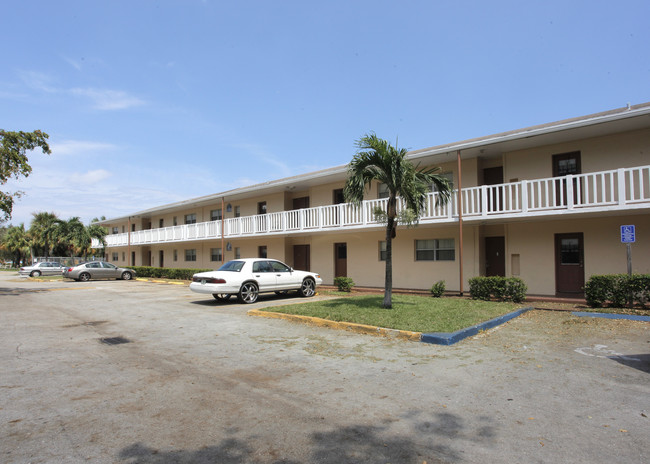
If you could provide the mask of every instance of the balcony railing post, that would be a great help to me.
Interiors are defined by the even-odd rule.
[[[529,208],[528,197],[528,181],[526,180],[522,180],[520,185],[521,191],[521,210],[523,213],[527,213]]]
[[[486,217],[488,214],[488,207],[489,203],[488,198],[488,186],[486,185],[482,185],[481,188],[481,216]]]
[[[323,227],[323,208],[321,205],[317,210],[318,229],[322,229]]]
[[[574,177],[573,175],[566,175],[566,203],[568,211],[574,209],[574,187],[573,183]]]
[[[625,169],[620,167],[617,171],[618,189],[617,188],[618,200],[618,204],[622,206],[626,204],[626,192]]]

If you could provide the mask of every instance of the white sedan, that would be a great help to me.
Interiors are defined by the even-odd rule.
[[[315,294],[316,286],[322,284],[322,280],[319,274],[303,271],[295,270],[280,261],[262,258],[249,258],[245,259],[236,259],[223,264],[218,270],[194,274],[190,287],[192,291],[205,294],[212,294],[214,298],[220,301],[228,300],[232,295],[236,295],[241,303],[253,303],[257,300],[260,293],[274,292],[279,293],[296,290],[304,297],[310,297]]]

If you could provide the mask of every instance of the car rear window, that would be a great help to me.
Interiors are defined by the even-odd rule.
[[[230,261],[221,266],[218,270],[223,271],[240,272],[243,267],[245,262],[243,261],[239,261],[233,260],[235,261]]]

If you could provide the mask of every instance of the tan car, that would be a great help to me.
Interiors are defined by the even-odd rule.
[[[19,275],[27,275],[31,277],[38,277],[42,275],[61,275],[64,269],[63,265],[57,262],[40,262],[34,264],[30,266],[21,267],[19,271]]]
[[[118,267],[111,263],[98,261],[91,262],[85,263],[72,267],[66,268],[63,272],[63,277],[73,279],[79,281],[87,281],[93,279],[115,279],[130,280],[134,278],[136,274],[135,270]]]

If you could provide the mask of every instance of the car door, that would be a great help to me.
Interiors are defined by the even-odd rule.
[[[90,274],[91,278],[95,279],[102,278],[103,278],[103,275],[101,266],[99,262],[90,262],[85,265],[85,270],[81,272],[80,271],[80,275],[84,271]]]
[[[102,269],[102,273],[105,279],[106,278],[116,278],[120,277],[118,267],[110,263],[105,262],[101,262]]]
[[[57,272],[55,272],[55,267],[56,263],[47,262],[45,263],[41,263],[41,268],[43,276],[44,275],[53,275]]]
[[[301,282],[299,279],[289,266],[281,262],[277,261],[271,261],[270,263],[274,270],[274,274],[276,278],[276,285],[278,290],[286,290],[300,288]]]
[[[266,292],[273,291],[277,288],[276,281],[276,276],[270,263],[265,260],[262,260],[253,262],[252,271],[252,275],[258,284],[260,292]]]

